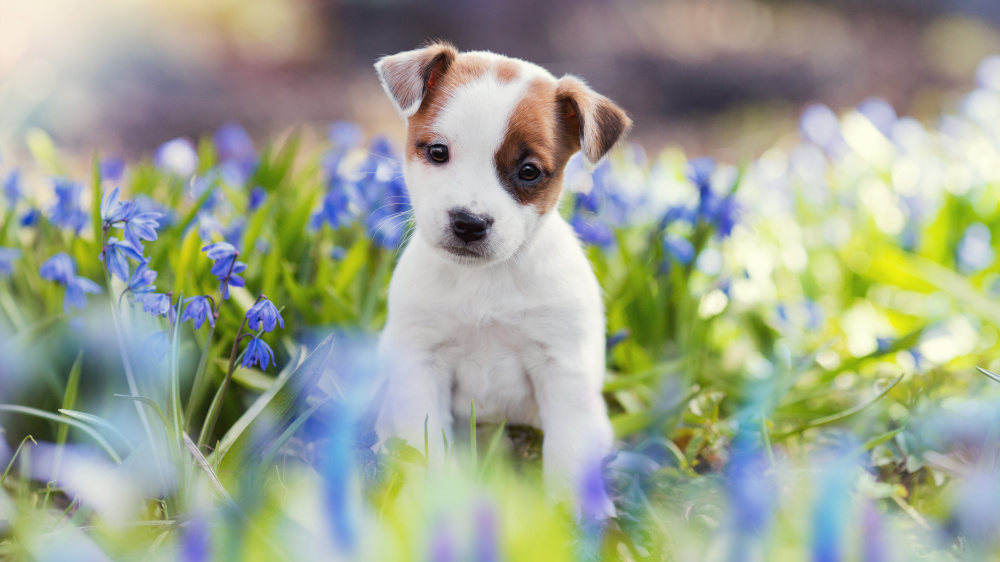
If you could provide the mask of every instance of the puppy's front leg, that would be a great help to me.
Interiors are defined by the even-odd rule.
[[[583,369],[554,362],[532,378],[535,389],[544,436],[543,451],[543,474],[547,494],[556,499],[572,499],[577,509],[586,508],[590,517],[613,517],[615,510],[602,485],[596,493],[595,505],[578,505],[575,500],[583,484],[584,473],[588,470],[599,470],[599,463],[612,450],[613,433],[601,392],[601,377]]]
[[[432,466],[442,466],[445,461],[442,433],[447,437],[449,443],[453,442],[450,396],[450,374],[430,356],[412,352],[397,355],[387,362],[388,390],[380,424],[380,437],[396,436],[405,439],[409,445],[424,453],[425,423],[426,425],[428,462]]]

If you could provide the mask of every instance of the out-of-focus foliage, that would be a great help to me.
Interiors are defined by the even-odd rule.
[[[990,58],[979,69],[980,86],[934,124],[898,117],[886,102],[874,98],[841,115],[821,105],[804,108],[799,141],[732,167],[670,149],[655,154],[627,145],[591,174],[571,160],[562,212],[578,231],[605,290],[609,338],[606,395],[621,451],[580,482],[581,511],[603,477],[619,508],[615,520],[592,521],[540,499],[538,435],[525,428],[481,427],[450,444],[456,463],[440,471],[429,469],[423,445],[374,435],[372,341],[384,322],[387,281],[410,229],[410,207],[395,146],[348,123],[335,124],[320,147],[303,147],[296,131],[258,151],[243,129],[229,124],[196,144],[181,138],[164,144],[152,160],[131,164],[95,156],[87,171],[71,165],[40,130],[26,138],[35,161],[23,167],[3,161],[0,238],[0,557],[7,559],[452,559],[889,560],[997,559],[1000,483],[994,464],[1000,424],[997,331],[1000,326],[1000,268],[994,240],[1000,233],[1000,60]]]

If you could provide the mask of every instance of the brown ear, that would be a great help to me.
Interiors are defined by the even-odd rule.
[[[437,42],[422,48],[382,57],[375,63],[375,68],[384,89],[399,113],[405,118],[412,116],[418,109],[428,90],[447,69],[458,54],[456,48],[447,43]]]
[[[577,146],[582,150],[585,163],[589,169],[593,169],[604,157],[625,135],[633,123],[625,112],[609,99],[595,92],[583,80],[571,75],[566,75],[557,82],[556,98],[560,105],[563,120],[576,136]]]

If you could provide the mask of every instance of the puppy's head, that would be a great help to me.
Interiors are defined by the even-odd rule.
[[[531,239],[543,217],[554,212],[562,191],[563,170],[570,156],[580,149],[587,164],[594,167],[623,136],[632,123],[623,111],[612,102],[591,90],[583,81],[570,75],[557,79],[537,65],[487,52],[460,53],[448,43],[435,43],[423,48],[381,58],[375,66],[385,91],[401,115],[409,121],[404,172],[419,231],[431,246],[462,263],[481,264],[507,260]]]

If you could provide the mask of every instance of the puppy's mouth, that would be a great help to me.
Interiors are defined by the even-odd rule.
[[[458,245],[442,244],[441,247],[449,253],[465,260],[482,260],[488,258],[489,254],[484,248],[475,247],[479,245]]]

